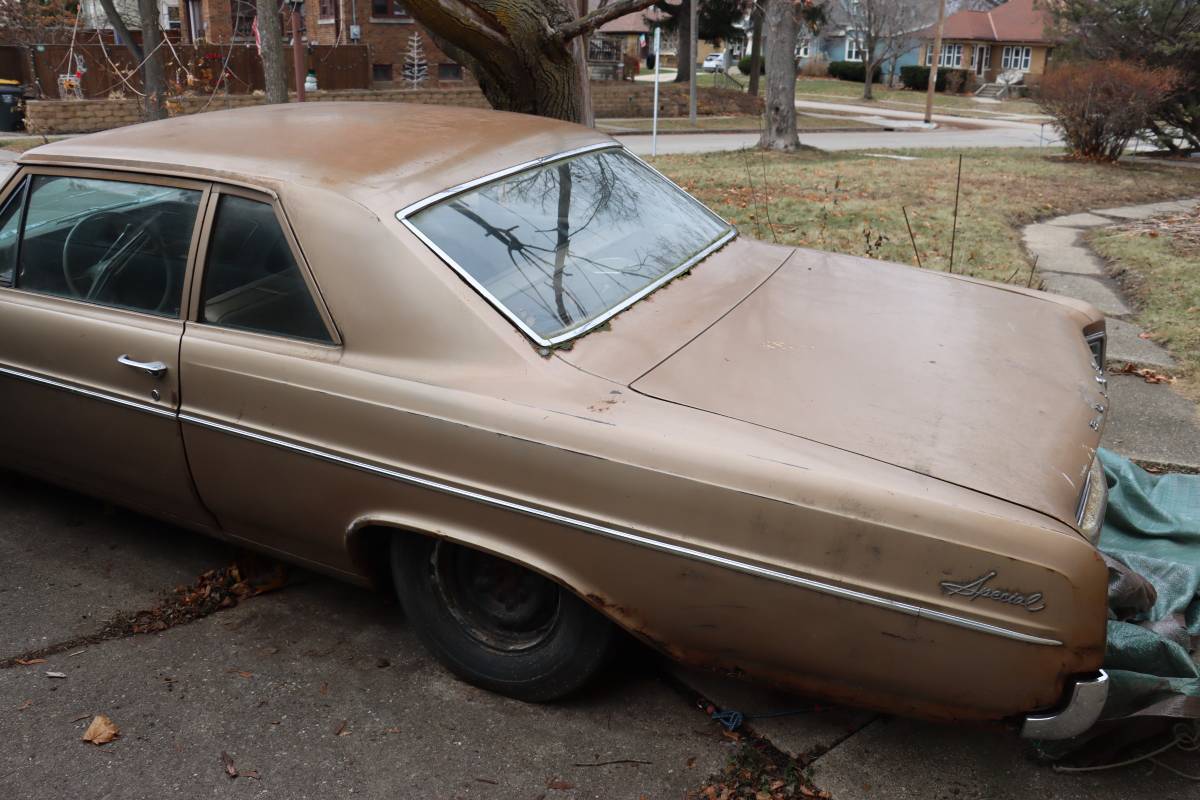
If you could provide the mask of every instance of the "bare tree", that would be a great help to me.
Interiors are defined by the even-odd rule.
[[[582,15],[574,13],[572,0],[407,0],[405,7],[431,35],[446,54],[471,70],[490,104],[497,109],[521,112],[579,122],[585,121],[589,114],[579,61],[583,56],[583,49],[574,47],[575,38],[589,34],[605,22],[652,5],[653,0],[616,0]]]
[[[167,117],[167,90],[162,48],[163,38],[159,20],[159,9],[157,0],[137,0],[137,19],[142,36],[141,47],[134,39],[123,15],[112,0],[99,0],[109,23],[139,66],[145,95],[144,113],[147,119],[155,120]]]
[[[904,53],[916,46],[919,32],[931,25],[936,12],[936,3],[929,0],[832,0],[835,5],[832,16],[834,22],[846,28],[848,38],[853,36],[863,62],[865,72],[863,98],[868,100],[873,99],[874,74],[884,62],[895,60]]]
[[[24,0],[0,0],[0,34],[9,43],[19,45],[26,59],[26,68],[33,81],[37,81],[34,59],[34,45],[45,44],[66,43],[70,41],[75,27],[76,7],[72,0],[45,0],[35,3]]]
[[[762,70],[762,44],[764,13],[764,9],[761,3],[753,2],[751,10],[752,32],[752,38],[750,60],[750,75],[747,93],[757,96],[759,91],[760,74]]]
[[[765,0],[766,91],[764,127],[759,146],[765,149],[791,151],[799,147],[796,125],[795,101],[796,69],[794,51],[797,34],[797,22],[792,0]]]
[[[257,26],[264,75],[265,99],[267,104],[288,103],[286,63],[283,48],[283,36],[278,3],[274,0],[256,0]]]

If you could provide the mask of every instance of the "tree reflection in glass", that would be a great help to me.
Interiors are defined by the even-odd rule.
[[[591,152],[512,175],[451,197],[416,213],[409,221],[515,319],[542,340],[551,341],[582,329],[647,290],[731,232],[730,226],[643,163],[618,149]]]

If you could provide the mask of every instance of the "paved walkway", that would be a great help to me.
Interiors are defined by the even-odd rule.
[[[1129,364],[1169,374],[1177,367],[1167,350],[1140,337],[1144,331],[1133,322],[1134,314],[1115,281],[1108,276],[1100,259],[1082,243],[1082,235],[1087,229],[1196,208],[1200,199],[1093,210],[1089,213],[1068,215],[1028,226],[1023,231],[1025,246],[1037,258],[1038,272],[1047,290],[1087,300],[1108,316],[1107,366],[1116,370]],[[1172,471],[1200,472],[1200,434],[1195,405],[1164,384],[1149,384],[1136,375],[1109,374],[1112,409],[1102,444],[1140,463]]]

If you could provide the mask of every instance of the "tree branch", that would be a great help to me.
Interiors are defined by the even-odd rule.
[[[550,37],[560,43],[564,43],[574,38],[591,32],[605,23],[635,11],[641,10],[653,5],[656,0],[616,0],[616,1],[598,8],[583,16],[566,22],[555,27],[550,27]]]

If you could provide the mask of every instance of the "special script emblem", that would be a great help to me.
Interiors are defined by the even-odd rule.
[[[986,585],[997,575],[997,571],[991,571],[969,582],[940,581],[940,587],[945,595],[965,597],[972,601],[981,597],[995,601],[1024,607],[1029,613],[1044,610],[1046,606],[1041,592],[1026,594],[1007,589],[995,588]]]

